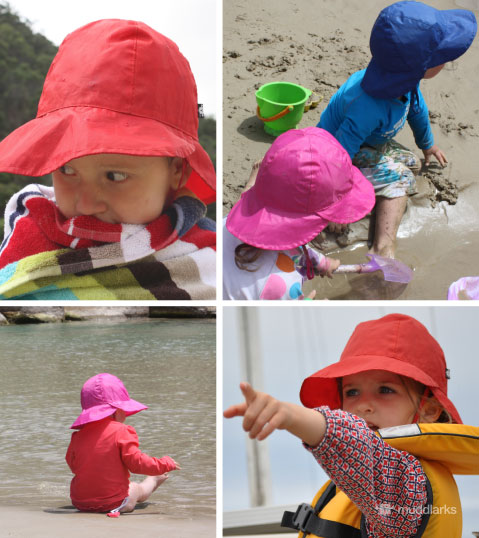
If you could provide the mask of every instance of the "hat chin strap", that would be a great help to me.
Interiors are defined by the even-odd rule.
[[[309,255],[307,247],[303,244],[301,247],[306,258],[306,272],[308,280],[312,280],[315,276],[314,272],[313,263]]]
[[[419,418],[419,414],[423,407],[426,402],[426,400],[429,396],[430,391],[429,387],[426,387],[419,403],[412,421],[413,424],[417,422]]]

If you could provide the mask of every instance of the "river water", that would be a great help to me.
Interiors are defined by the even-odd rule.
[[[0,505],[34,506],[53,510],[70,505],[69,486],[72,475],[64,459],[72,431],[70,426],[80,412],[80,390],[86,380],[97,373],[108,372],[122,379],[131,397],[149,406],[147,410],[127,418],[127,423],[135,427],[139,437],[141,450],[153,456],[171,455],[183,468],[170,473],[170,477],[150,498],[151,503],[146,510],[173,516],[192,518],[201,515],[214,515],[216,499],[216,433],[215,429],[216,391],[215,322],[210,320],[102,320],[40,325],[19,325],[0,327],[0,477]],[[140,481],[143,477],[132,475],[133,480]]]

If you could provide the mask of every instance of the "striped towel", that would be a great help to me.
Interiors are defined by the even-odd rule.
[[[190,191],[182,190],[160,217],[146,225],[116,224],[106,223],[90,216],[82,216],[66,219],[59,211],[55,203],[52,188],[34,184],[26,187],[10,199],[5,210],[5,234],[0,250],[0,299],[70,300],[79,299],[101,300],[106,299],[138,300],[185,299],[215,299],[215,258],[216,242],[215,223],[204,217],[206,208]]]

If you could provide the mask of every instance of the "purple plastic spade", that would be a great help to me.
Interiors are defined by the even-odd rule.
[[[333,273],[371,273],[379,270],[383,272],[384,278],[387,281],[402,283],[409,283],[413,277],[413,270],[403,263],[398,260],[390,258],[386,258],[375,254],[367,254],[366,256],[371,260],[365,264],[343,265],[339,266]]]

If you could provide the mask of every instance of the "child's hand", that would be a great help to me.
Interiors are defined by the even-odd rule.
[[[327,257],[325,258],[329,261],[329,265],[325,273],[321,275],[322,277],[326,275],[328,278],[332,278],[334,271],[338,268],[340,264],[340,260],[333,258]]]
[[[341,234],[347,231],[348,225],[347,223],[339,223],[329,222],[327,228],[327,230],[331,233]]]
[[[176,470],[180,470],[181,468],[177,462],[172,458],[169,456],[165,456],[160,460],[164,463],[168,465],[169,471]]]
[[[238,416],[244,416],[243,427],[245,431],[249,432],[249,437],[253,439],[262,440],[266,438],[276,429],[285,429],[312,447],[317,446],[323,438],[326,430],[326,422],[322,414],[312,409],[290,403],[279,401],[267,394],[255,391],[249,384],[244,382],[239,385],[246,402],[231,406],[224,411],[224,418],[232,418]]]
[[[434,156],[441,165],[441,166],[445,167],[448,161],[444,153],[435,144],[430,149],[422,150],[425,158],[424,166],[428,167],[430,163],[431,157]]]
[[[248,383],[242,382],[240,387],[245,399],[244,403],[231,406],[224,411],[224,418],[232,418],[238,416],[244,416],[243,427],[246,432],[249,432],[249,437],[252,439],[262,440],[266,438],[276,429],[287,429],[291,418],[289,410],[289,404],[279,401],[267,394],[260,392],[254,390]]]
[[[303,252],[299,258],[295,262],[296,269],[303,278],[307,278],[310,280],[318,275],[322,277],[327,276],[331,278],[334,271],[340,264],[339,260],[320,254],[314,250],[303,246]]]
[[[309,296],[302,295],[297,299],[301,300],[314,300],[314,299],[316,295],[316,290],[312,290],[308,295]]]

